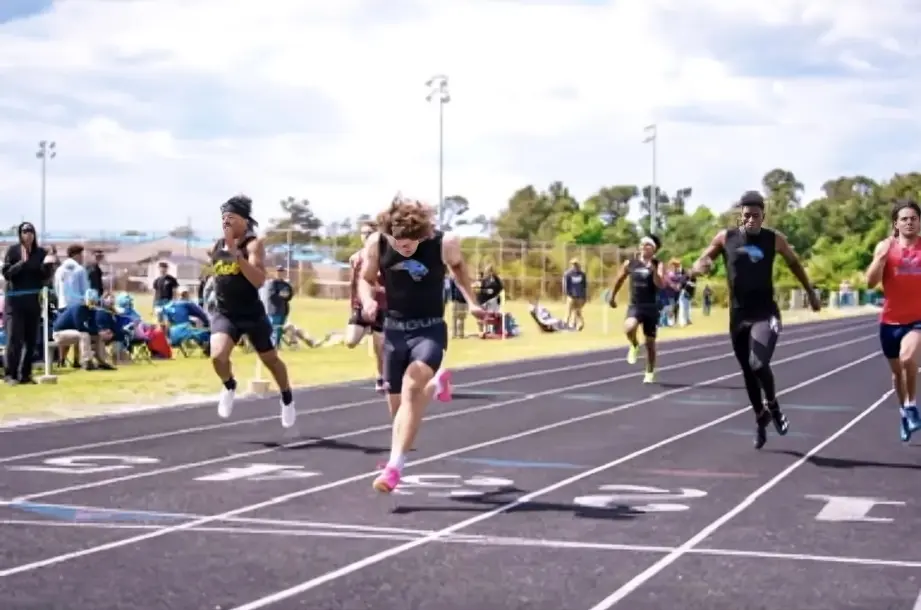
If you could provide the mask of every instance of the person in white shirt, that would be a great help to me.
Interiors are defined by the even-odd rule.
[[[58,300],[58,307],[62,310],[71,305],[83,302],[84,296],[89,288],[89,278],[86,270],[83,265],[84,247],[78,244],[72,244],[67,249],[67,259],[63,261],[54,274],[53,287]]]

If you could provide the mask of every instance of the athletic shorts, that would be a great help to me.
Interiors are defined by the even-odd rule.
[[[388,319],[384,322],[382,363],[383,378],[390,394],[399,394],[402,390],[403,377],[410,364],[414,362],[422,362],[434,371],[440,369],[448,343],[448,328],[443,319],[418,321],[399,322]]]
[[[910,332],[916,330],[921,330],[921,320],[913,323],[904,325],[884,324],[880,324],[879,335],[882,351],[885,357],[890,360],[899,358],[902,339]]]
[[[627,307],[626,318],[635,318],[641,326],[644,337],[654,339],[657,335],[657,331],[660,314],[658,304],[644,305],[640,305],[632,304]]]
[[[243,335],[246,335],[254,349],[258,353],[265,353],[275,349],[273,338],[273,329],[268,317],[264,314],[250,315],[229,315],[218,312],[213,312],[211,317],[210,328],[212,334],[220,333],[229,335],[235,343],[239,342]]]
[[[379,310],[375,319],[373,322],[369,322],[364,318],[361,306],[354,306],[351,311],[351,314],[348,321],[348,325],[353,326],[358,326],[372,331],[376,333],[383,332],[383,324],[384,312]]]

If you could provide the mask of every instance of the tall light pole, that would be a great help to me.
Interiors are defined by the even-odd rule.
[[[444,107],[451,99],[448,87],[448,77],[445,75],[435,75],[426,82],[429,92],[426,98],[427,102],[437,101],[439,108],[439,156],[438,179],[438,219],[439,227],[443,227],[445,209],[444,208],[443,176],[444,170]]]
[[[56,157],[56,143],[53,141],[40,140],[38,144],[38,150],[35,157],[41,161],[41,188],[40,211],[40,238],[43,244],[46,240],[46,193],[47,171],[47,163]]]
[[[657,229],[658,209],[657,168],[657,127],[655,123],[644,127],[645,138],[642,142],[651,144],[652,154],[652,180],[649,197],[650,209],[650,231],[655,233]]]

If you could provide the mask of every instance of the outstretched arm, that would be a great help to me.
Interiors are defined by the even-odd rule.
[[[611,299],[612,303],[625,282],[629,274],[628,270],[630,262],[628,259],[621,266],[612,288]]]
[[[726,236],[727,231],[725,229],[718,232],[711,241],[711,243],[706,247],[701,256],[694,264],[691,271],[692,276],[696,277],[710,272],[714,259],[724,251]]]
[[[445,234],[442,240],[442,260],[450,269],[455,279],[455,283],[461,293],[469,305],[476,305],[472,284],[468,269],[462,254],[460,244],[460,239],[457,235]]]
[[[866,277],[867,287],[871,289],[879,285],[882,281],[887,258],[892,242],[892,238],[887,238],[877,244],[874,253],[873,259],[866,272]]]
[[[778,232],[775,239],[775,249],[779,252],[794,275],[801,284],[807,291],[811,292],[812,288],[809,278],[798,257],[792,248],[784,235]]]
[[[381,239],[386,239],[380,233],[376,232],[367,237],[361,258],[362,262],[360,270],[355,271],[358,273],[357,292],[362,304],[369,303],[374,301],[374,286],[378,279],[380,268],[379,251]]]

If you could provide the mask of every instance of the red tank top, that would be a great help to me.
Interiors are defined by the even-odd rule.
[[[906,325],[921,321],[921,239],[913,245],[904,248],[895,241],[889,249],[883,275],[883,290],[885,299],[880,319],[883,324]]]
[[[362,265],[362,251],[357,251],[351,259],[353,272],[352,279],[350,288],[352,297],[351,302],[352,307],[361,307],[361,304],[357,289],[357,285]],[[380,275],[378,275],[378,281],[374,288],[374,294],[380,309],[382,310],[386,309],[386,301],[385,292],[380,280]]]

